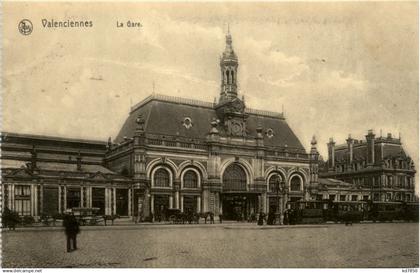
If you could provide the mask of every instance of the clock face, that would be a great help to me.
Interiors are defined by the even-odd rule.
[[[242,126],[238,123],[233,123],[232,128],[232,132],[235,134],[240,134],[242,130]]]

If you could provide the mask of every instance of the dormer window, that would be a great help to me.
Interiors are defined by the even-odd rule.
[[[193,125],[192,120],[190,117],[185,117],[182,123],[182,124],[186,129],[190,129]]]
[[[272,138],[274,136],[274,132],[273,129],[270,128],[266,130],[266,134],[268,138]]]

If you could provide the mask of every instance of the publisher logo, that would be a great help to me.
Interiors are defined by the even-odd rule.
[[[33,26],[30,20],[26,19],[24,19],[20,21],[18,25],[19,32],[23,35],[28,35],[32,33],[33,27]]]

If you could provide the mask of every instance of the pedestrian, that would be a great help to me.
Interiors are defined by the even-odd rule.
[[[267,225],[274,225],[275,221],[275,214],[273,210],[270,210],[268,214],[267,223]]]
[[[259,215],[258,222],[257,224],[259,225],[263,225],[264,223],[265,214],[261,211]]]
[[[221,214],[219,214],[219,221],[221,225],[223,221],[223,215]]]
[[[284,213],[284,217],[283,221],[284,225],[288,225],[289,223],[289,211],[287,208]]]
[[[214,220],[214,214],[212,211],[210,214],[210,224],[214,224],[215,223]]]
[[[71,252],[72,251],[77,250],[77,234],[80,232],[79,223],[76,218],[73,214],[66,214],[64,217],[63,221],[63,225],[65,228],[65,232],[67,240],[67,252]]]

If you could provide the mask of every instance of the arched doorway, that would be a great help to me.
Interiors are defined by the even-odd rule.
[[[228,166],[223,174],[223,190],[226,191],[246,191],[247,189],[247,176],[243,168],[238,164],[235,164],[235,163]]]
[[[285,181],[282,174],[276,172],[269,174],[268,183],[268,192],[267,190],[268,196],[268,209],[269,213],[272,212],[277,212],[280,207],[280,197],[282,197],[280,191],[281,183]]]
[[[233,163],[227,167],[223,173],[222,180],[222,212],[224,220],[231,220],[242,221],[247,220],[251,213],[255,211],[255,207],[258,199],[256,194],[249,192],[247,184],[248,184],[248,176],[243,166],[237,163]]]

